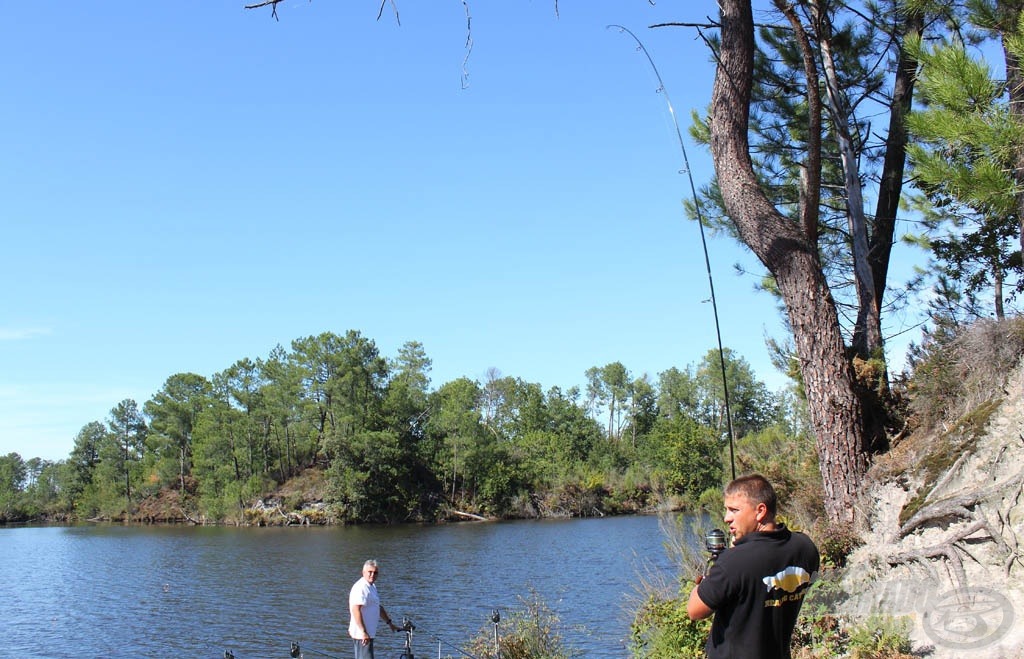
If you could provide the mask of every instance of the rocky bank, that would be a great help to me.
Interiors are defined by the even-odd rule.
[[[915,655],[944,659],[948,657],[1024,658],[1024,560],[1021,553],[1024,521],[1024,362],[1010,373],[1000,375],[987,396],[971,402],[964,413],[952,414],[934,428],[913,434],[876,462],[870,474],[870,485],[861,505],[859,535],[868,542],[857,549],[821,592],[836,598],[836,611],[859,621],[876,614],[908,617]],[[965,387],[971,377],[965,373]]]

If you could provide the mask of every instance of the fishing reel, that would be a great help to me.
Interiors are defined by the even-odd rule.
[[[725,534],[722,530],[715,528],[706,533],[705,538],[705,549],[710,555],[710,561],[713,563],[727,546]]]
[[[716,528],[707,532],[705,536],[705,548],[709,555],[704,568],[703,574],[698,576],[698,584],[703,577],[707,575],[711,568],[717,560],[720,554],[726,549],[727,545],[725,533],[721,530]]]
[[[403,617],[401,626],[399,631],[404,632],[406,635],[402,654],[400,655],[399,659],[415,659],[412,649],[412,632],[417,628],[408,617]]]

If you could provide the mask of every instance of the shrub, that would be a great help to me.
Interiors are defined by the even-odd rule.
[[[671,574],[655,573],[638,579],[638,599],[631,627],[631,652],[634,657],[648,659],[685,659],[704,656],[704,647],[710,630],[711,620],[691,621],[687,616],[686,607],[690,592],[695,586],[694,580],[682,575],[696,575],[706,568],[706,555],[701,551],[705,531],[699,518],[688,515],[661,515],[659,519],[667,554],[673,567]],[[718,505],[721,505],[721,493],[717,491]]]
[[[686,604],[689,592],[694,586],[694,582],[684,582],[679,597],[661,597],[653,593],[649,594],[638,610],[631,625],[631,649],[634,657],[648,659],[696,659],[705,656],[704,648],[710,630],[711,618],[695,622],[690,620],[686,613]]]
[[[705,490],[701,493],[697,501],[697,508],[706,512],[716,517],[721,514],[723,507],[723,492],[721,487],[713,487]]]
[[[846,623],[834,614],[836,601],[846,598],[837,580],[819,578],[814,584],[805,599],[793,633],[792,642],[793,656],[797,659],[822,657],[843,656],[848,645],[849,638]]]
[[[851,659],[901,659],[911,656],[912,644],[909,637],[910,624],[908,618],[875,615],[870,617],[862,624],[852,627],[849,632],[849,651]]]
[[[529,597],[519,597],[523,609],[512,612],[507,618],[498,623],[498,647],[501,659],[564,659],[578,655],[566,647],[559,629],[562,622],[536,592],[531,589]],[[465,653],[479,659],[495,659],[494,627],[484,627],[469,642],[464,649]]]
[[[923,429],[932,429],[945,421],[958,419],[981,402],[1002,398],[1006,378],[1024,355],[1024,317],[1008,320],[983,320],[966,327],[938,324],[921,346],[913,346],[911,352],[912,373],[908,386],[911,396],[910,409]]]
[[[848,556],[863,543],[853,529],[852,525],[845,525],[835,526],[829,525],[814,535],[821,557],[823,565],[839,568],[846,566]]]

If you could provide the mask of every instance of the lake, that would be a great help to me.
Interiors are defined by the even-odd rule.
[[[367,557],[380,562],[378,586],[383,603],[396,622],[408,617],[416,626],[412,644],[417,659],[457,656],[466,639],[482,631],[493,637],[492,611],[505,619],[534,593],[559,616],[565,643],[587,657],[628,657],[629,623],[636,603],[638,582],[672,570],[657,516],[633,516],[612,518],[419,525],[279,528],[96,526],[0,528],[0,620],[4,630],[0,655],[15,657],[223,657],[228,650],[238,659],[288,657],[290,642],[298,642],[306,657],[351,657],[346,596]],[[406,636],[383,628],[376,641],[378,659],[398,658]]]

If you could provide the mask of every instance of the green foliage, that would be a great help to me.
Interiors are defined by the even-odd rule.
[[[815,534],[815,540],[820,553],[822,565],[837,568],[842,568],[846,566],[849,555],[856,549],[864,543],[851,525],[841,525],[837,526],[829,525]]]
[[[791,517],[798,518],[808,523],[822,515],[824,496],[821,487],[821,479],[813,435],[806,433],[791,434],[784,425],[773,425],[743,438],[736,442],[736,456],[738,471],[742,473],[761,473],[773,484],[781,501],[785,502],[786,510]]]
[[[1005,82],[997,81],[985,60],[971,58],[962,40],[940,42],[928,48],[918,38],[907,45],[921,63],[917,84],[924,105],[907,116],[907,125],[915,139],[907,148],[919,197],[912,202],[922,216],[925,233],[911,241],[930,250],[936,279],[949,279],[943,290],[956,292],[958,298],[978,314],[987,315],[992,309],[998,319],[1004,317],[1004,285],[1016,278],[1017,291],[1024,289],[1019,239],[1021,228],[1017,203],[1021,185],[1013,173],[1024,136],[1024,125],[1010,107],[1018,91],[1011,89],[1008,103]],[[979,11],[985,4],[976,2],[966,18],[1008,44],[1019,43],[1021,32],[1017,21],[999,22]],[[987,304],[978,298],[981,294],[992,298]],[[1021,13],[1018,9],[1006,12],[1007,16]]]
[[[707,489],[720,483],[723,474],[720,445],[712,430],[689,418],[679,417],[673,419],[660,418],[649,435],[645,437],[638,450],[641,460],[650,467],[652,484],[655,488],[668,494],[680,496],[695,500]]]
[[[842,619],[835,615],[830,604],[830,594],[835,595],[839,585],[830,581],[817,581],[806,598],[794,629],[791,646],[794,658],[846,656],[845,650],[849,643],[849,636],[847,626]]]
[[[401,459],[402,449],[397,435],[388,431],[368,431],[344,438],[332,438],[328,445],[328,450],[334,457],[327,473],[328,483],[328,501],[341,504],[349,521],[365,521],[384,522],[404,520],[409,512],[406,508],[407,498],[404,493],[411,485],[411,475],[407,472],[408,462]]]
[[[845,597],[838,580],[818,579],[809,592],[801,611],[793,636],[792,646],[794,659],[841,656],[865,659],[910,659],[911,643],[909,636],[910,627],[908,618],[874,615],[858,623],[853,623],[835,614],[835,602]]]
[[[701,493],[696,502],[696,508],[707,512],[716,514],[720,513],[723,507],[723,489],[720,487],[713,487],[707,489]]]
[[[742,437],[752,432],[757,432],[770,424],[775,414],[775,404],[765,385],[757,379],[748,362],[727,347],[720,355],[716,349],[706,353],[697,370],[697,382],[699,382],[702,414],[697,417],[704,424],[717,430],[717,434],[722,435],[728,431],[725,406],[726,390],[722,380],[728,383],[729,412],[733,431],[735,437]]]
[[[704,649],[710,630],[711,620],[691,621],[685,612],[689,592],[696,585],[691,581],[682,581],[680,595],[672,598],[650,593],[640,605],[631,624],[631,650],[634,657],[645,659],[697,659],[705,656]]]
[[[686,611],[688,598],[695,585],[692,576],[701,572],[705,567],[702,538],[706,531],[700,519],[691,515],[660,515],[659,524],[665,537],[664,546],[672,567],[670,573],[649,573],[637,580],[638,599],[635,603],[633,619],[631,623],[631,655],[638,658],[667,659],[674,657],[703,657],[705,644],[712,620],[690,621]],[[720,510],[722,506],[721,493],[719,489],[716,508]]]
[[[25,485],[26,471],[25,463],[19,454],[12,452],[5,456],[0,456],[0,523],[6,523],[19,520],[23,517],[22,504],[22,493]]]
[[[686,417],[712,429],[718,437],[727,433],[731,421],[734,436],[740,437],[763,428],[777,415],[778,402],[756,378],[749,364],[730,349],[725,348],[720,356],[718,349],[708,351],[696,368],[685,371],[672,368],[660,374],[658,404],[661,414],[671,418]],[[730,417],[726,416],[723,370],[728,386]]]
[[[498,653],[495,649],[493,627],[484,627],[467,644],[464,649],[467,654],[480,659],[496,659],[499,655],[503,659],[566,659],[580,654],[566,646],[560,630],[561,622],[557,615],[532,588],[528,597],[519,597],[521,607],[505,617],[498,624]]]
[[[505,446],[498,445],[492,447],[481,456],[483,464],[479,470],[478,484],[475,490],[477,505],[480,510],[495,516],[500,516],[509,509],[513,498],[529,489],[530,480],[529,475],[519,460],[510,454]]]
[[[435,520],[453,510],[492,516],[592,516],[674,509],[692,505],[722,484],[721,377],[710,367],[668,370],[655,383],[647,376],[633,377],[619,361],[592,371],[591,398],[586,401],[577,388],[549,389],[492,370],[483,384],[463,377],[429,391],[430,362],[419,343],[406,343],[393,361],[381,357],[372,341],[351,330],[342,335],[325,333],[292,341],[291,350],[276,346],[266,359],[241,359],[208,378],[192,373],[173,374],[141,410],[128,398],[113,408],[107,424],[93,422],[81,428],[69,459],[45,469],[34,467],[31,491],[0,490],[5,510],[59,517],[246,523],[296,523],[301,521],[384,522]],[[775,402],[766,400],[744,361],[728,352],[729,376],[738,378],[737,399],[733,413],[756,426]],[[312,491],[297,490],[288,484],[306,473],[321,473],[324,482]]]
[[[845,656],[867,659],[908,659],[911,646],[907,620],[875,615],[860,624],[852,625],[834,614],[834,600],[842,595],[838,581],[817,580],[805,601],[792,636],[793,656],[797,659]],[[704,647],[710,632],[711,618],[692,622],[686,614],[687,599],[695,584],[693,580],[681,577],[675,595],[646,583],[643,598],[638,604],[631,627],[631,653],[637,659],[668,659],[705,657]],[[667,544],[676,547],[675,553],[681,567],[679,574],[694,574],[698,562],[692,530],[675,525],[665,530],[669,537]]]
[[[849,628],[849,656],[853,659],[898,659],[911,656],[912,645],[909,635],[911,625],[909,619],[905,617],[896,618],[889,616],[873,615],[862,623]]]
[[[607,427],[607,438],[612,439],[617,439],[621,436],[623,411],[628,397],[631,377],[627,368],[620,362],[613,362],[601,367],[592,367],[586,371],[588,403],[591,408],[596,410],[602,408],[606,409],[608,414]]]
[[[210,405],[210,383],[202,376],[192,373],[179,373],[169,377],[159,392],[143,406],[145,413],[150,419],[151,434],[147,437],[147,448],[155,454],[164,467],[161,471],[165,484],[171,484],[171,474],[168,468],[172,462],[177,465],[177,486],[184,493],[186,476],[191,478],[193,446],[193,432],[201,412]]]

